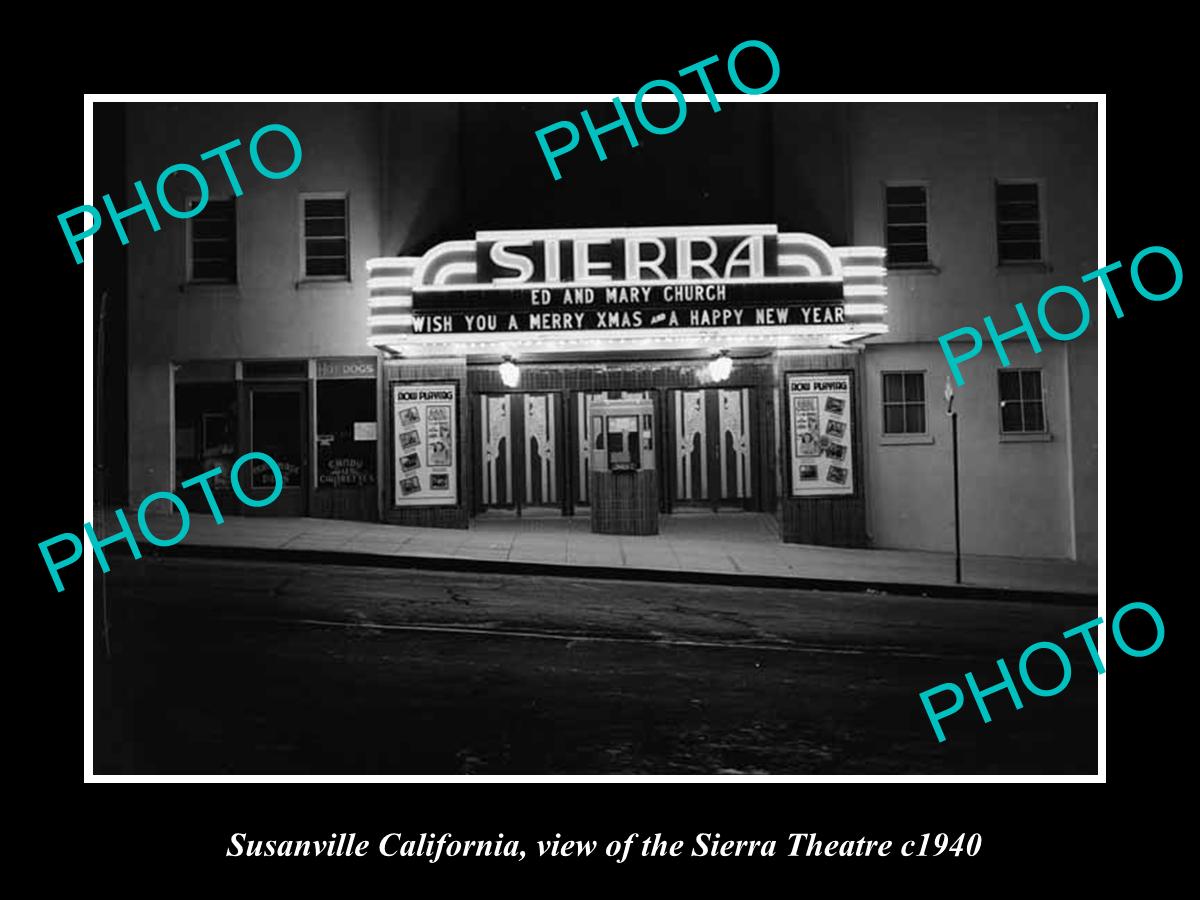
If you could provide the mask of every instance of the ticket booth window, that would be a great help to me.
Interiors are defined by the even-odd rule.
[[[609,470],[640,468],[640,448],[639,417],[635,415],[607,415],[606,439],[608,451],[608,466]]]
[[[654,456],[654,420],[652,401],[646,399],[622,400],[613,401],[595,401],[591,416],[592,454],[591,467],[593,472],[652,470],[656,468]]]

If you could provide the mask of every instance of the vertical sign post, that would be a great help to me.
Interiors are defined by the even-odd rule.
[[[949,376],[947,377],[944,395],[947,402],[947,415],[951,418],[952,441],[954,513],[955,545],[955,575],[956,585],[962,582],[959,493],[958,441],[957,430],[957,412],[953,411],[953,403],[954,393]]]

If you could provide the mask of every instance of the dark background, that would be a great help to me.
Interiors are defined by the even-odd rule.
[[[1169,664],[1188,628],[1179,613],[1195,590],[1181,578],[1190,550],[1188,467],[1176,460],[1189,444],[1193,332],[1184,290],[1166,302],[1150,303],[1133,294],[1127,263],[1146,245],[1169,246],[1189,270],[1183,231],[1189,143],[1179,138],[1161,36],[1140,45],[1130,33],[1087,35],[1075,21],[996,34],[994,46],[949,40],[920,66],[889,70],[899,33],[857,38],[849,13],[841,14],[840,50],[818,51],[813,29],[778,33],[737,21],[712,28],[708,36],[665,39],[626,27],[620,40],[517,31],[512,40],[473,47],[414,39],[379,63],[343,67],[342,90],[601,91],[631,96],[641,84],[757,36],[777,50],[783,74],[773,93],[813,90],[1107,90],[1107,260],[1127,264],[1115,279],[1127,316],[1107,316],[1108,409],[1118,440],[1107,498],[1107,600],[1109,616],[1131,599],[1153,604],[1167,623],[1167,639],[1157,654],[1139,659],[1121,655],[1110,640],[1106,656],[1108,784],[1066,788],[1055,785],[711,785],[190,785],[95,786],[53,795],[20,823],[63,865],[100,884],[240,888],[255,886],[401,891],[433,877],[443,891],[484,876],[487,886],[519,887],[548,875],[565,892],[607,870],[636,890],[663,883],[682,891],[687,873],[707,888],[767,886],[761,875],[795,876],[787,891],[832,885],[851,890],[903,883],[929,890],[961,884],[1022,888],[1058,883],[1079,891],[1159,863],[1173,829],[1165,813],[1190,774],[1169,764],[1190,713]],[[38,177],[23,177],[20,226],[30,229],[43,261],[20,299],[22,345],[56,348],[16,392],[16,414],[26,433],[39,435],[40,469],[57,477],[23,480],[34,604],[11,603],[10,633],[39,651],[36,688],[24,682],[15,693],[16,747],[55,789],[79,782],[78,659],[82,566],[63,574],[68,590],[55,595],[35,544],[48,536],[80,528],[81,350],[78,322],[82,268],[75,266],[54,216],[81,203],[79,175],[81,93],[64,84],[59,95],[38,95]],[[824,838],[917,839],[923,832],[982,833],[981,856],[927,860],[677,859],[615,866],[600,854],[590,860],[444,861],[434,866],[413,860],[227,860],[222,856],[233,831],[265,837],[318,836],[345,829],[376,842],[384,832],[450,831],[459,837],[519,836],[526,845],[555,833],[604,841],[634,831],[690,841],[696,832],[784,840],[790,831],[816,831]],[[262,50],[244,52],[256,67],[142,72],[153,84],[125,71],[118,86],[177,91],[329,89],[278,74],[296,71],[290,43],[276,66]],[[655,144],[664,151],[705,135],[698,118]],[[1016,77],[1012,41],[1033,34],[1025,80]],[[1123,53],[1145,56],[1117,64],[1097,48],[1123,39]],[[1130,621],[1126,636],[1135,647],[1149,642]],[[880,63],[878,71],[854,63],[867,58]]]

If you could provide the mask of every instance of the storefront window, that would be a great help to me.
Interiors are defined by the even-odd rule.
[[[318,381],[317,390],[317,489],[370,486],[376,484],[376,385],[374,380],[364,379]]]
[[[176,386],[175,405],[175,485],[204,472],[220,466],[221,472],[208,482],[213,489],[229,488],[228,474],[237,456],[237,430],[238,416],[236,386],[233,382],[220,384],[180,384]],[[208,509],[201,496],[201,509]]]

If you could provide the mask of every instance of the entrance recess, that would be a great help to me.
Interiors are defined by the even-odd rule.
[[[752,437],[755,421],[753,388],[702,388],[691,390],[671,390],[667,407],[671,444],[667,450],[671,469],[666,473],[665,482],[673,504],[751,508],[757,489],[757,473],[754,461]]]
[[[559,394],[552,392],[478,395],[479,410],[480,496],[482,508],[557,507],[561,505],[563,472],[560,465],[562,437],[558,414]]]

